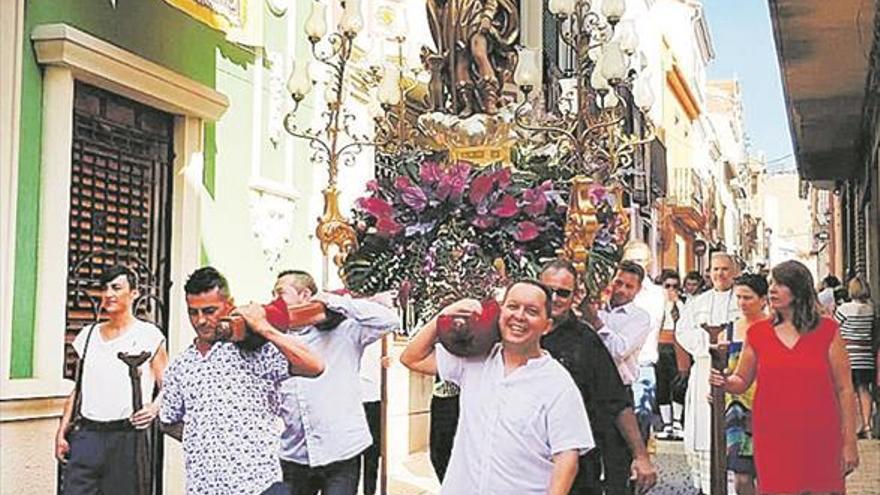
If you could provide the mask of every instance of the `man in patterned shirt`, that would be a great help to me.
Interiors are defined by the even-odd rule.
[[[263,306],[253,304],[234,309],[226,279],[213,267],[203,267],[192,273],[185,286],[188,315],[197,335],[194,343],[173,360],[165,373],[164,396],[160,414],[163,430],[184,443],[187,493],[202,495],[277,493],[269,490],[282,490],[278,453],[278,438],[275,423],[278,412],[277,384],[293,375],[318,376],[323,372],[324,362],[294,337],[285,335],[267,322]],[[233,313],[241,315],[253,331],[269,341],[255,351],[245,351],[231,342],[223,341],[218,327],[221,319]]]

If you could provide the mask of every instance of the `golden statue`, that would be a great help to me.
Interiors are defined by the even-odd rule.
[[[501,90],[505,82],[511,79],[516,62],[516,53],[514,47],[519,35],[519,14],[516,0],[427,0],[428,20],[437,51],[423,50],[423,61],[432,74],[434,82],[431,86],[430,100],[434,111],[445,111],[463,116],[479,113],[495,114],[501,102]]]

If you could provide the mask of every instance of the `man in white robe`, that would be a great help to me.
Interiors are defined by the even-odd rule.
[[[684,446],[690,468],[693,485],[705,494],[710,493],[711,406],[706,398],[710,395],[709,374],[711,367],[711,359],[709,351],[709,334],[702,328],[702,324],[715,326],[731,324],[740,316],[733,290],[734,281],[738,271],[733,259],[728,253],[716,252],[711,256],[710,273],[714,288],[691,299],[684,307],[676,331],[676,340],[693,357],[694,363],[690,373],[686,398],[685,413]]]

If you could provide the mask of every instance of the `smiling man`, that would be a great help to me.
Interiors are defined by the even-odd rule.
[[[576,385],[567,371],[540,346],[540,338],[551,329],[552,295],[545,285],[533,280],[522,280],[509,287],[502,302],[499,323],[502,342],[498,344],[485,356],[463,358],[452,355],[437,341],[436,316],[420,330],[401,355],[401,362],[411,370],[440,377],[461,386],[461,415],[449,466],[441,487],[441,495],[499,494],[522,495],[568,495],[577,472],[579,455],[594,447],[588,417]],[[480,301],[465,299],[444,308],[439,315],[467,318],[482,311]]]

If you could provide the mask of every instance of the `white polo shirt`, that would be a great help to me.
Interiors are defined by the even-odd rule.
[[[600,310],[598,316],[605,325],[597,332],[617,365],[621,378],[625,385],[630,385],[639,377],[639,354],[652,330],[650,315],[644,310],[636,306],[634,301],[621,306]]]
[[[118,353],[137,354],[146,351],[151,353],[150,358],[139,367],[142,398],[145,405],[152,401],[155,379],[150,364],[158,349],[163,343],[165,338],[159,329],[151,323],[135,319],[131,326],[122,334],[111,340],[105,341],[100,332],[101,324],[96,325],[89,341],[83,372],[81,412],[85,418],[95,421],[114,421],[129,418],[132,413],[132,387],[127,365],[118,358]],[[87,337],[92,326],[83,327],[72,344],[79,357],[82,357]]]
[[[441,495],[535,495],[547,493],[553,468],[552,455],[574,449],[583,454],[595,445],[581,395],[569,373],[546,352],[505,376],[501,344],[497,344],[487,357],[461,358],[453,355],[440,345],[436,346],[438,373],[442,379],[455,383],[461,387],[460,405],[461,412],[449,465],[440,491]]]

